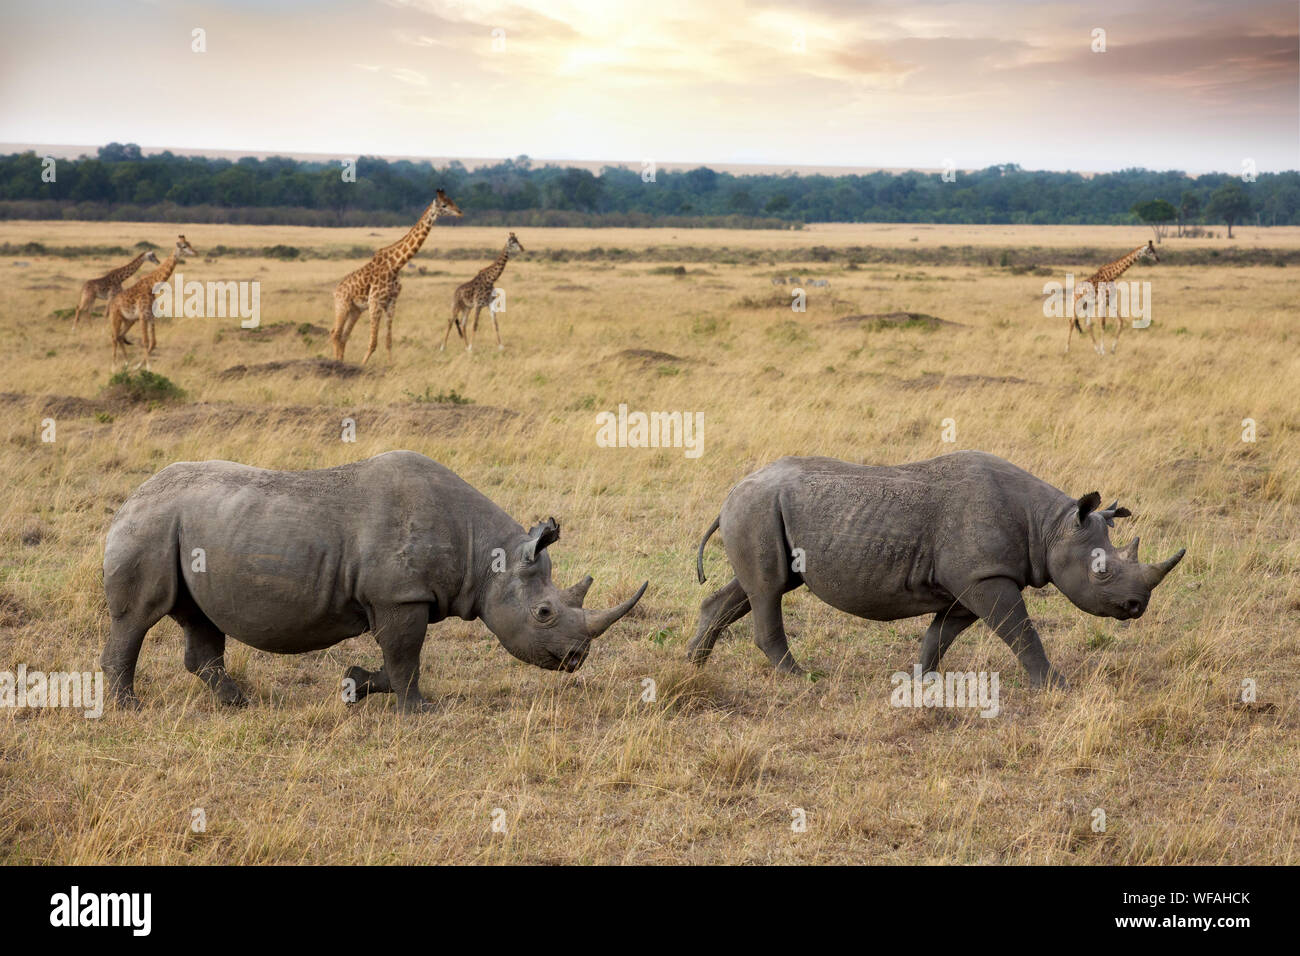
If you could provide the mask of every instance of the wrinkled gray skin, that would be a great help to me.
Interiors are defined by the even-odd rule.
[[[383,667],[375,673],[354,666],[345,675],[356,683],[356,700],[371,692],[394,692],[403,712],[425,707],[418,685],[419,658],[428,625],[451,616],[482,620],[512,655],[536,666],[573,672],[584,663],[591,642],[635,605],[646,588],[607,612],[581,609],[591,577],[564,591],[553,586],[547,546],[560,537],[553,518],[527,532],[491,501],[446,468],[415,452],[394,451],[357,463],[316,471],[278,472],[222,461],[173,463],[139,487],[116,514],[107,536],[103,576],[112,629],[101,662],[117,701],[136,705],[133,685],[136,662],[146,631],[167,614],[185,630],[185,666],[207,683],[222,702],[241,705],[248,701],[224,668],[226,635],[260,650],[286,654],[318,650],[370,630],[383,653]],[[202,549],[206,570],[195,571],[195,549]]]
[[[1183,550],[1155,566],[1137,561],[1137,537],[1121,553],[1111,545],[1108,530],[1115,518],[1130,516],[1126,508],[1101,509],[1096,491],[1076,500],[1007,461],[983,452],[963,451],[916,463],[887,467],[864,466],[826,458],[784,458],[748,476],[733,488],[699,547],[696,570],[703,583],[703,549],[710,536],[718,529],[736,577],[703,602],[697,633],[688,646],[688,658],[702,666],[721,632],[753,609],[755,641],[779,671],[803,673],[788,649],[781,613],[782,594],[803,585],[832,607],[871,620],[892,620],[925,614],[935,615],[921,642],[920,666],[932,672],[957,634],[981,618],[1013,649],[1035,686],[1066,684],[1050,664],[1022,600],[1021,589],[1054,584],[1072,603],[1091,614],[1129,620],[1145,612],[1153,587],[1183,558]],[[802,549],[804,571],[795,572],[795,548]]]

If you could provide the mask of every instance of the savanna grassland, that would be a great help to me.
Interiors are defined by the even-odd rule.
[[[422,659],[422,690],[444,705],[433,715],[398,717],[391,695],[343,705],[338,682],[349,664],[378,665],[379,651],[368,635],[316,654],[275,658],[230,642],[226,659],[254,706],[225,710],[183,666],[180,628],[166,619],[147,638],[137,674],[140,712],[0,711],[0,860],[33,863],[625,862],[1294,863],[1300,861],[1300,543],[1300,328],[1297,323],[1300,229],[1237,228],[1237,239],[1166,239],[1160,265],[1142,261],[1124,278],[1152,283],[1153,325],[1123,333],[1118,353],[1102,358],[1041,310],[1043,282],[1086,273],[1146,240],[1149,231],[1115,227],[830,226],[783,232],[531,230],[505,273],[504,351],[495,351],[486,312],[475,352],[438,351],[454,289],[499,251],[506,230],[439,225],[404,274],[391,363],[382,349],[363,370],[365,318],[354,333],[345,369],[326,362],[334,283],[402,230],[0,222],[0,334],[5,345],[0,434],[0,669],[93,670],[109,624],[100,583],[103,538],[114,511],[134,487],[171,461],[220,458],[283,469],[326,467],[405,447],[445,463],[524,523],[555,514],[564,531],[551,550],[559,586],[593,574],[589,607],[614,604],[649,579],[642,604],[598,643],[577,675],[540,671],[512,659],[479,621],[433,625]],[[920,459],[970,447],[1001,455],[1076,496],[1096,489],[1134,511],[1113,533],[1119,544],[1140,533],[1146,560],[1188,550],[1139,621],[1089,618],[1051,588],[1026,595],[1051,660],[1073,684],[1068,694],[1031,691],[1011,652],[980,623],[955,642],[945,666],[1001,673],[1001,715],[890,707],[891,673],[912,667],[925,619],[876,624],[837,613],[800,590],[785,600],[792,650],[821,680],[775,677],[742,620],[699,672],[682,660],[701,599],[730,576],[716,538],[704,554],[710,585],[695,582],[694,549],[732,483],[782,454],[820,454],[880,464]],[[181,230],[201,254],[179,267],[188,280],[260,280],[262,328],[246,332],[232,319],[160,319],[153,368],[185,394],[136,394],[108,387],[111,347],[101,314],[74,333],[67,315],[83,280],[128,259],[142,239],[166,249]],[[704,451],[598,448],[596,414],[618,407],[704,412]],[[772,276],[824,277],[799,315]],[[1276,263],[1216,262],[1207,250],[1276,250]],[[807,832],[791,832],[792,809],[806,811]],[[340,441],[343,419],[356,420],[356,443]],[[57,440],[42,443],[42,420],[53,418]],[[1254,703],[1240,702],[1244,679],[1258,686]],[[191,831],[194,809],[205,810],[206,832]],[[258,253],[292,245],[294,259]]]

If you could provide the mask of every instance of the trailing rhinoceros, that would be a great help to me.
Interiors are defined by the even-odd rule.
[[[1110,543],[1108,528],[1131,512],[1114,504],[1105,510],[1096,491],[1075,499],[999,457],[975,451],[963,451],[920,462],[890,467],[865,466],[826,458],[784,458],[749,475],[732,489],[697,552],[697,574],[704,583],[703,550],[710,536],[719,529],[736,577],[703,602],[697,633],[688,646],[689,659],[703,665],[721,631],[753,609],[755,641],[778,670],[803,673],[789,652],[781,614],[781,595],[804,584],[832,607],[872,620],[892,620],[931,613],[935,615],[921,642],[920,667],[931,672],[956,636],[980,617],[1015,651],[1034,686],[1065,683],[1049,663],[1023,602],[1021,589],[1054,584],[1076,607],[1095,615],[1126,619],[1142,616],[1153,589],[1182,558],[1184,549],[1159,564],[1139,563],[1137,537],[1120,553]]]
[[[500,508],[444,466],[412,451],[394,451],[352,464],[317,471],[279,472],[222,461],[173,463],[139,487],[116,514],[105,541],[104,584],[112,624],[101,663],[118,702],[136,704],[133,687],[136,662],[146,631],[168,614],[185,630],[185,667],[204,680],[224,703],[245,704],[246,698],[223,666],[226,635],[268,653],[298,653],[321,649],[370,630],[383,654],[383,668],[373,673],[354,666],[347,673],[358,699],[372,692],[394,692],[402,711],[419,710],[418,665],[427,626],[451,616],[482,620],[512,655],[543,668],[574,671],[585,661],[591,641],[634,607],[647,585],[619,606],[598,612],[581,609],[591,577],[564,591],[553,586],[547,547],[560,537],[553,518],[526,531]]]

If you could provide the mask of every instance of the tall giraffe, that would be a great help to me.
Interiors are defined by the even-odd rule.
[[[1085,316],[1094,349],[1104,356],[1104,339],[1109,309],[1107,305],[1109,284],[1115,282],[1136,260],[1150,256],[1158,263],[1159,259],[1152,241],[1148,240],[1146,244],[1103,266],[1087,280],[1088,285],[1082,284],[1075,296],[1073,304],[1074,315],[1069,321],[1066,350],[1067,354],[1074,329],[1084,333],[1078,319],[1078,304],[1091,287],[1093,293],[1090,313]],[[1114,354],[1124,322],[1117,316],[1115,339],[1111,349]],[[1099,342],[1093,323],[1093,316],[1098,317],[1101,327],[1101,341]]]
[[[416,223],[401,240],[375,252],[370,262],[346,276],[338,285],[334,293],[335,322],[330,335],[336,360],[342,361],[348,339],[363,307],[368,308],[370,323],[369,347],[362,361],[363,366],[377,349],[380,321],[387,317],[386,350],[391,361],[392,322],[396,303],[402,287],[397,274],[421,247],[437,218],[444,214],[460,217],[462,212],[443,190],[437,189],[435,198]]]
[[[511,231],[503,251],[491,264],[480,271],[474,278],[454,290],[452,311],[440,350],[445,349],[453,323],[461,338],[466,341],[468,351],[472,351],[472,345],[482,307],[489,307],[499,349],[503,349],[496,311],[490,307],[496,281],[503,272],[511,255],[524,252],[524,248]],[[469,328],[469,311],[474,308],[473,326]]]
[[[139,254],[129,262],[99,277],[88,280],[83,284],[79,301],[74,314],[72,327],[75,332],[83,310],[90,315],[97,299],[111,300],[122,288],[123,283],[137,270],[146,259],[155,264],[160,264],[156,254],[151,250]]]
[[[157,268],[113,297],[109,302],[107,319],[112,338],[113,352],[112,362],[115,366],[120,346],[125,356],[125,346],[131,343],[124,337],[126,332],[137,320],[142,322],[142,334],[141,347],[144,353],[140,364],[148,369],[150,356],[156,345],[154,302],[154,286],[169,281],[180,255],[198,256],[196,252],[183,235],[179,235],[171,254],[159,264]]]

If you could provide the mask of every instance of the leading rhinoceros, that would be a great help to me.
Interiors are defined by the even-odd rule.
[[[803,673],[789,652],[781,612],[781,595],[804,584],[832,607],[872,620],[890,620],[935,613],[922,641],[920,667],[931,672],[956,636],[980,617],[1015,651],[1034,685],[1066,683],[1049,663],[1020,595],[1023,587],[1053,584],[1075,605],[1093,615],[1127,619],[1141,616],[1153,589],[1182,558],[1184,549],[1159,564],[1139,563],[1137,537],[1120,553],[1110,544],[1108,527],[1131,512],[1115,505],[1101,510],[1097,491],[1075,499],[1003,459],[982,452],[963,451],[920,462],[890,467],[865,466],[826,458],[784,458],[749,475],[733,488],[697,550],[697,574],[704,583],[703,550],[710,536],[719,529],[736,577],[703,602],[697,633],[688,646],[689,659],[703,665],[720,633],[753,608],[755,641],[779,670]]]
[[[325,648],[369,630],[381,648],[384,666],[375,673],[354,666],[348,672],[358,699],[372,692],[394,692],[403,712],[424,706],[418,686],[419,657],[428,625],[452,616],[482,620],[512,655],[543,668],[575,671],[587,657],[590,642],[634,607],[647,586],[612,610],[582,610],[590,576],[565,591],[554,587],[546,548],[560,537],[553,518],[526,531],[499,507],[445,467],[413,451],[394,451],[352,464],[317,471],[279,472],[222,461],[173,463],[140,486],[116,513],[105,542],[104,583],[112,624],[101,662],[113,693],[121,703],[136,703],[133,687],[135,665],[146,631],[168,614],[185,630],[185,667],[204,680],[224,703],[245,704],[246,698],[223,666],[226,635],[268,653],[297,653]]]

